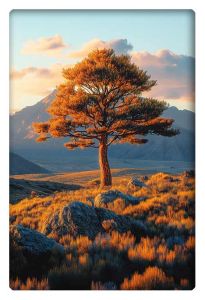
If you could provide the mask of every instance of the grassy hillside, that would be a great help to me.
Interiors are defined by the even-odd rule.
[[[162,173],[157,173],[140,179],[147,185],[141,188],[129,185],[130,174],[122,170],[115,171],[120,176],[114,177],[113,189],[134,197],[139,197],[146,200],[134,205],[128,203],[119,197],[114,201],[104,206],[105,211],[111,211],[121,216],[127,216],[134,220],[138,220],[147,228],[145,232],[120,232],[114,229],[112,220],[103,221],[104,232],[99,234],[92,239],[85,235],[75,236],[71,234],[59,235],[52,231],[47,235],[65,247],[65,255],[59,260],[58,254],[54,252],[47,265],[34,271],[28,268],[26,256],[18,249],[21,254],[19,261],[11,264],[11,288],[16,289],[192,289],[194,285],[194,249],[195,245],[194,228],[194,178],[188,174],[170,175]],[[100,193],[105,191],[99,190],[95,172],[86,172],[78,174],[68,174],[66,180],[74,179],[76,183],[84,184],[84,189],[74,191],[58,192],[46,197],[40,197],[27,198],[16,204],[10,206],[10,217],[12,225],[20,224],[44,233],[45,224],[54,214],[64,207],[77,201],[92,206],[93,199]],[[94,179],[89,182],[88,178]]]

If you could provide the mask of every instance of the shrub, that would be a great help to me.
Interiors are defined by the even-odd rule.
[[[132,279],[125,278],[122,284],[121,285],[121,289],[129,290],[133,290],[137,289],[140,290],[161,289],[169,289],[173,288],[173,278],[167,277],[165,273],[160,269],[156,267],[148,267],[143,274],[134,273],[131,278]]]
[[[29,276],[25,282],[24,282],[18,279],[17,277],[15,280],[11,280],[10,283],[10,288],[14,290],[47,290],[48,288],[48,280],[46,278],[39,280],[38,280],[35,278],[29,278]]]

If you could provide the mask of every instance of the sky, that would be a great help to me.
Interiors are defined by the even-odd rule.
[[[143,69],[147,70],[152,79],[157,80],[158,85],[151,90],[147,96],[165,100],[181,109],[187,109],[194,110],[194,14],[191,10],[165,11],[143,11],[139,10],[111,11],[85,11],[55,10],[57,11],[13,10],[10,15],[10,108],[12,113],[34,104],[46,96],[59,84],[63,82],[62,73],[62,68],[70,66],[83,59],[92,49],[113,48],[117,54],[123,53],[130,55],[133,62]]]

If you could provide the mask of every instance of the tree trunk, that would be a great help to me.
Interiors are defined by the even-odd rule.
[[[107,151],[108,150],[107,143],[107,138],[102,138],[102,139],[99,145],[99,158],[100,174],[100,178],[101,182],[100,186],[102,187],[107,186],[111,186],[112,184],[112,178],[109,164],[108,160]]]

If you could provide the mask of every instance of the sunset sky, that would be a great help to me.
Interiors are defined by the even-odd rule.
[[[17,111],[26,106],[33,105],[51,92],[63,80],[61,73],[62,68],[81,60],[92,50],[98,48],[112,48],[118,53],[125,53],[131,55],[132,61],[149,73],[153,79],[157,79],[158,84],[148,95],[165,100],[181,109],[194,109],[194,14],[190,11],[92,11],[13,11],[10,16],[10,63],[11,79],[10,104],[11,112]]]

